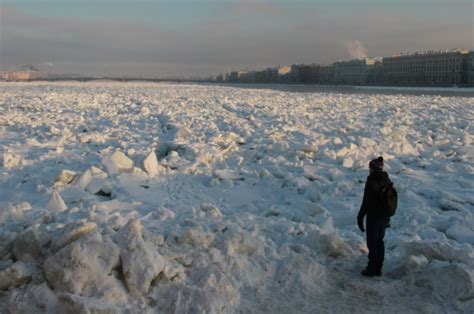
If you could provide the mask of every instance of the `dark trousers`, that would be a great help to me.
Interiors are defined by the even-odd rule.
[[[381,272],[384,260],[384,239],[386,226],[388,222],[388,218],[376,218],[367,216],[366,230],[367,242],[367,246],[369,251],[368,258],[368,263],[367,270],[371,272]]]

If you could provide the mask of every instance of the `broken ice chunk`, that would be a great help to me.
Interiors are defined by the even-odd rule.
[[[64,185],[66,185],[70,183],[75,179],[76,175],[77,174],[73,171],[67,170],[65,169],[61,171],[60,174],[56,177],[55,182]]]
[[[102,163],[105,167],[109,175],[116,174],[123,172],[129,171],[133,169],[133,161],[129,158],[122,152],[121,151],[117,151],[110,157],[106,157],[102,159]]]
[[[222,213],[219,208],[218,208],[212,204],[206,203],[205,203],[201,205],[201,210],[212,216],[216,218],[222,217],[223,216]]]
[[[9,168],[14,168],[20,166],[22,163],[22,156],[18,154],[11,152],[7,150],[3,154],[3,166],[8,169]]]
[[[110,184],[106,181],[105,180],[100,178],[94,177],[88,185],[87,184],[86,191],[87,191],[93,194],[98,195],[110,197],[112,193],[112,188]]]
[[[58,191],[54,191],[51,197],[46,206],[46,209],[50,211],[62,212],[63,211],[67,209],[67,207],[65,203],[61,197]]]
[[[0,204],[0,223],[4,224],[5,223],[10,220],[14,220],[18,221],[22,219],[23,219],[23,214],[21,210],[21,209],[15,207],[10,203],[2,203],[4,204]]]
[[[155,176],[157,173],[158,175],[158,168],[159,166],[155,152],[152,150],[148,155],[143,162],[143,169],[151,176]]]

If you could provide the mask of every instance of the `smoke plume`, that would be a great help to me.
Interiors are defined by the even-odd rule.
[[[368,54],[367,55],[367,50],[363,43],[361,41],[357,40],[350,40],[345,43],[345,46],[351,58],[367,58]]]

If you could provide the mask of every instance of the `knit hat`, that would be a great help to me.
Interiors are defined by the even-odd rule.
[[[377,158],[370,161],[369,166],[369,168],[373,170],[374,171],[381,171],[383,170],[384,162],[383,157],[381,156]]]

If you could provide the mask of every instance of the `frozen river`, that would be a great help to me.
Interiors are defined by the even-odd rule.
[[[428,93],[421,95],[343,90],[336,88],[315,87],[300,94],[274,87],[237,88],[230,86],[171,84],[88,82],[39,83],[0,83],[0,312],[22,313],[106,311],[110,313],[245,313],[474,312],[474,151],[473,144],[474,98],[461,94],[455,97]],[[367,250],[363,233],[357,229],[356,217],[361,201],[369,160],[383,154],[387,170],[399,193],[399,207],[386,234],[386,260],[383,277],[375,279],[362,278],[359,271],[365,266]]]
[[[466,97],[474,97],[474,87],[408,87],[386,86],[362,86],[340,85],[311,85],[289,84],[222,84],[225,86],[248,89],[268,89],[286,92],[301,93],[331,93],[354,94],[379,95],[412,95],[416,96],[433,95],[445,96]]]

